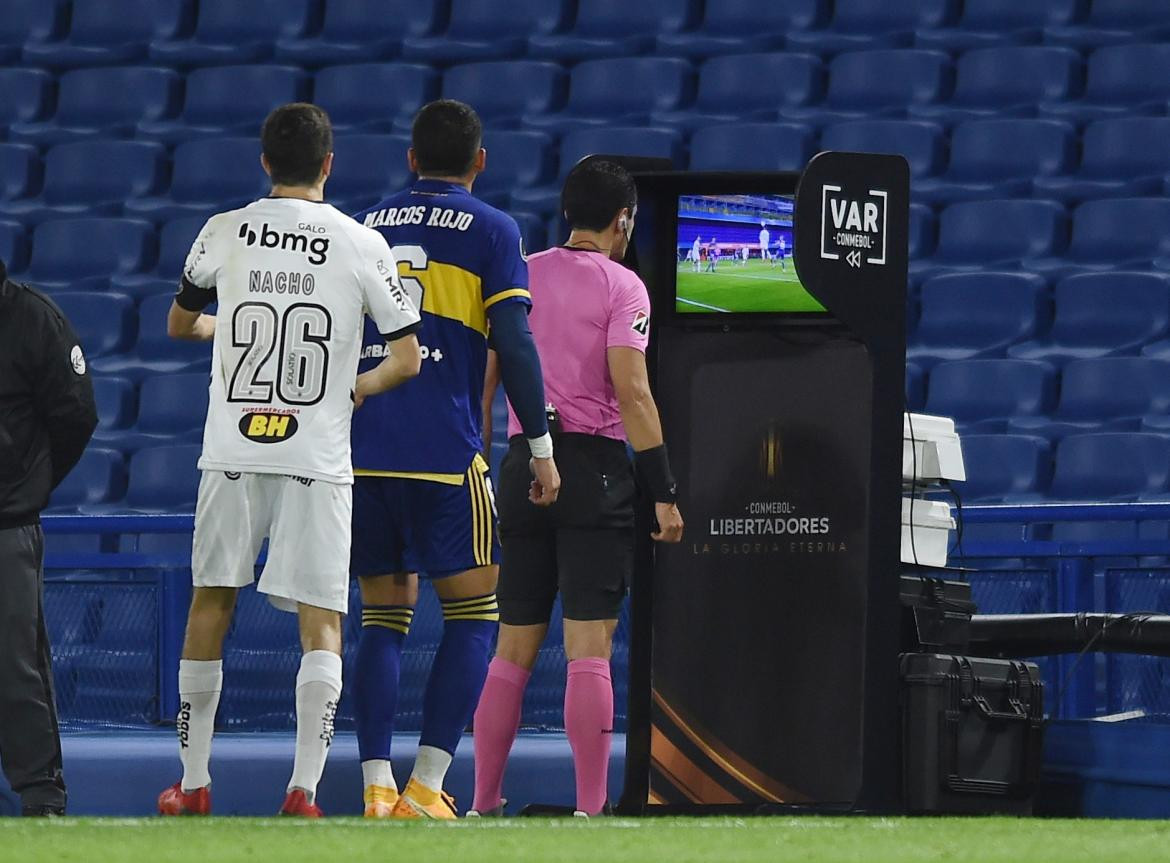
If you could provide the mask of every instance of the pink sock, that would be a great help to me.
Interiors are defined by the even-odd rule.
[[[519,727],[523,694],[531,673],[520,666],[497,657],[492,660],[473,721],[475,788],[473,807],[478,812],[486,812],[500,805],[505,765]]]
[[[585,658],[569,662],[565,701],[565,727],[573,755],[576,779],[577,809],[591,815],[600,814],[606,802],[609,758],[612,739],[614,700],[609,660],[600,658]]]

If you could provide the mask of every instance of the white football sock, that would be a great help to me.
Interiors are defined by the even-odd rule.
[[[411,778],[417,781],[430,790],[437,791],[442,790],[444,779],[453,759],[452,755],[441,749],[429,746],[419,746]]]
[[[297,678],[296,689],[297,736],[293,771],[288,790],[298,788],[305,791],[311,803],[314,799],[334,733],[334,720],[342,685],[342,660],[339,654],[324,650],[314,650],[303,655]]]
[[[381,787],[397,789],[390,760],[372,759],[361,763],[364,786],[376,785]]]
[[[209,763],[215,716],[222,688],[222,660],[206,661],[180,659],[178,679],[180,702],[177,724],[183,773],[181,788],[185,791],[192,791],[210,784]]]

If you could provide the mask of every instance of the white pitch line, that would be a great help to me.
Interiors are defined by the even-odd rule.
[[[680,296],[676,301],[700,307],[717,312],[730,313],[729,310],[685,298]]]

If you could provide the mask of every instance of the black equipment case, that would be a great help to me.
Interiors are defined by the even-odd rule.
[[[1043,686],[1036,664],[1015,660],[982,659],[939,654],[906,654],[901,657],[904,803],[908,812],[972,814],[984,813],[1030,815],[1041,764],[1043,725]]]
[[[901,646],[903,653],[943,653],[966,654],[969,646],[972,615],[978,610],[972,599],[970,584],[917,574],[903,573],[900,579],[900,598],[902,609],[902,624]]]

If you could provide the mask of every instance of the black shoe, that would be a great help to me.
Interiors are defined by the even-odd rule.
[[[65,815],[65,807],[60,805],[36,804],[22,806],[22,817],[60,817]]]

